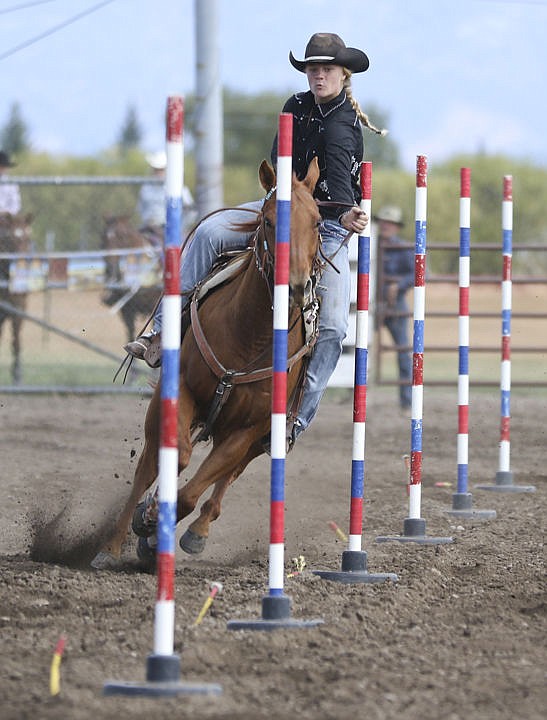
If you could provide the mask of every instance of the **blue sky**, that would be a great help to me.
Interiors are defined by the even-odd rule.
[[[547,70],[547,0],[294,0],[277,0],[267,3],[250,0],[217,0],[219,19],[219,46],[222,84],[243,92],[256,93],[270,90],[288,94],[306,87],[305,78],[288,64],[289,49],[300,59],[310,35],[318,31],[338,32],[348,44],[366,50],[372,64],[366,73],[354,76],[353,90],[365,111],[369,102],[388,112],[391,137],[398,145],[406,168],[413,168],[416,154],[427,154],[431,163],[440,162],[456,153],[482,151],[528,159],[547,167],[547,98],[545,74]],[[75,22],[11,55],[9,51],[99,4],[101,0],[0,0],[0,126],[6,122],[11,104],[19,101],[35,149],[90,156],[114,144],[130,103],[136,105],[147,151],[163,147],[164,140],[163,113],[169,93],[193,93],[195,81],[195,0],[113,0]]]

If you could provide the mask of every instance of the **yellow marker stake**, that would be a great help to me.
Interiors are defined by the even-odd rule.
[[[64,636],[61,636],[58,641],[52,659],[50,671],[50,694],[53,696],[60,694],[60,666],[65,644],[65,640]]]
[[[210,607],[211,606],[216,595],[221,592],[223,587],[220,582],[212,582],[210,593],[203,606],[194,623],[194,625],[199,625]]]
[[[348,538],[345,534],[337,525],[334,521],[329,521],[328,524],[330,528],[334,531],[338,538],[344,542],[347,542]]]

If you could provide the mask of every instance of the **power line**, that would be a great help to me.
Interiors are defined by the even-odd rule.
[[[105,0],[97,4],[59,24],[32,38],[16,46],[5,52],[0,54],[0,61],[12,55],[21,50],[25,49],[31,45],[55,33],[82,18],[92,13],[106,5],[116,1],[114,0]],[[43,3],[49,0],[42,0]]]
[[[24,9],[45,3],[55,1],[53,0],[34,0],[33,2],[29,2],[21,4],[4,9],[0,9],[0,14],[4,14],[22,9]]]

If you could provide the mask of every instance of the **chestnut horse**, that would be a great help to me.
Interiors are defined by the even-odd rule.
[[[188,466],[197,432],[207,422],[215,396],[228,376],[229,396],[205,434],[212,437],[212,448],[191,479],[178,490],[176,523],[195,509],[199,499],[211,485],[214,490],[201,507],[200,514],[181,538],[181,546],[186,552],[197,553],[203,551],[211,522],[220,516],[222,498],[229,487],[253,459],[265,452],[263,441],[270,431],[273,324],[272,309],[276,214],[275,171],[263,160],[259,170],[260,182],[267,194],[258,217],[240,227],[254,234],[254,249],[248,252],[243,269],[229,283],[220,285],[202,300],[197,311],[193,305],[192,322],[181,344],[178,442],[179,456],[179,473]],[[321,219],[313,193],[319,174],[318,163],[314,158],[304,180],[292,179],[290,258],[290,306],[289,313],[287,397],[294,397],[303,380],[306,358],[316,337],[307,340],[302,309],[315,301],[315,285],[321,268],[319,227]],[[157,477],[160,436],[160,389],[158,385],[149,404],[145,422],[145,444],[137,465],[131,494],[120,516],[114,534],[91,564],[97,568],[115,567],[119,562],[120,552],[133,514],[133,528],[139,535],[138,556],[145,560],[149,546],[143,536],[154,536],[157,520],[157,504],[152,494],[135,509],[140,499]],[[219,368],[228,369],[223,379]]]
[[[0,213],[0,253],[13,254],[19,253],[30,254],[32,250],[31,239],[31,223],[33,218],[32,214],[25,214],[13,215],[9,213]],[[12,334],[12,382],[18,385],[21,381],[21,369],[20,354],[21,350],[20,337],[23,319],[21,315],[10,313],[9,309],[2,307],[0,311],[0,334],[4,323],[8,316],[11,320]],[[10,275],[10,264],[14,261],[9,259],[0,259],[0,300],[16,309],[25,312],[27,304],[27,292],[12,292],[9,287]]]
[[[128,215],[104,216],[105,224],[102,235],[102,249],[109,250],[136,248],[149,249],[152,254],[157,255],[157,270],[158,284],[154,286],[129,288],[125,282],[120,262],[121,256],[105,256],[105,283],[107,287],[101,298],[102,302],[110,307],[120,303],[120,312],[126,328],[128,341],[132,341],[136,336],[136,321],[139,316],[150,318],[161,295],[161,265],[160,254],[163,238],[157,238],[151,234],[145,234],[137,231],[132,224]]]

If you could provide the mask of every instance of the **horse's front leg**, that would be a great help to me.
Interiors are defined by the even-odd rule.
[[[192,512],[201,496],[210,485],[214,483],[213,493],[201,506],[199,518],[193,521],[180,540],[180,546],[185,552],[196,554],[203,551],[209,532],[210,523],[219,517],[221,510],[221,503],[227,489],[244,470],[251,461],[263,452],[261,445],[256,442],[255,431],[247,429],[234,434],[214,447],[193,478],[178,491],[178,520]]]
[[[138,462],[130,495],[118,519],[113,535],[90,564],[96,569],[106,569],[118,566],[120,562],[121,549],[126,538],[135,509],[141,498],[154,481],[158,473],[158,459],[160,436],[160,388],[158,385],[148,408],[145,423],[145,444]],[[190,428],[194,404],[184,385],[182,383],[179,401],[179,469],[186,467],[189,462],[192,448],[190,434]],[[154,532],[153,527],[150,534]]]
[[[151,400],[147,411],[145,425],[145,443],[136,468],[131,492],[117,521],[113,534],[92,561],[91,566],[96,569],[109,569],[119,566],[122,546],[126,538],[133,513],[136,506],[143,494],[152,483],[157,475],[158,430],[160,403],[157,389]]]

